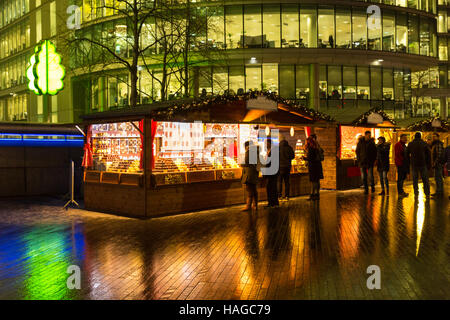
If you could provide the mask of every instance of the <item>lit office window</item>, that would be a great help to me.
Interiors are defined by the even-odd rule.
[[[226,6],[226,45],[227,49],[239,48],[241,43],[241,39],[243,36],[243,17],[242,6]]]
[[[299,32],[300,28],[299,21],[299,11],[297,5],[282,5],[282,35],[281,44],[283,48],[296,48],[300,47],[299,38]],[[304,44],[301,46],[304,47]]]
[[[396,25],[396,48],[397,52],[407,53],[408,41],[408,35],[407,18],[406,14],[399,13],[397,14]]]
[[[279,48],[281,41],[280,37],[281,33],[280,20],[280,8],[277,4],[276,6],[272,5],[263,5],[263,46],[266,48]]]
[[[448,53],[447,38],[439,38],[439,60],[445,61],[448,60]]]
[[[390,13],[386,13],[384,14],[383,15],[383,50],[386,51],[395,51],[395,15]]]
[[[430,32],[429,34],[430,29],[428,21],[428,19],[421,17],[420,20],[420,54],[423,55],[429,56],[430,54]]]
[[[262,90],[267,90],[273,92],[278,92],[278,65],[276,64],[263,64],[262,68],[263,76]]]
[[[309,98],[310,86],[310,66],[308,65],[296,65],[296,98],[302,100],[306,100]],[[325,78],[326,80],[326,75]],[[325,91],[326,93],[326,88]]]
[[[441,33],[446,33],[447,31],[447,11],[440,10],[438,14],[438,32]]]
[[[408,17],[408,40],[409,50],[408,52],[412,54],[419,54],[419,22],[418,17],[417,15],[409,14]]]
[[[224,31],[225,24],[224,11],[223,7],[214,7],[208,8],[208,12],[209,17],[208,22],[208,43],[209,47],[220,49],[224,49],[225,39],[225,29]]]
[[[263,40],[265,44],[267,41],[267,37],[262,37],[262,26],[261,5],[250,5],[244,7],[244,34],[241,38],[239,42],[239,47],[252,48],[261,48],[263,45]]]
[[[343,70],[343,98],[346,99],[356,99],[356,68],[354,67],[345,67],[344,65]]]
[[[317,48],[317,15],[315,7],[307,6],[302,6],[300,12],[300,32],[301,34],[300,45],[301,47],[303,42],[306,48]]]
[[[244,93],[245,91],[245,73],[244,68],[243,66],[239,66],[237,67],[230,67],[229,70],[229,89],[232,93],[239,94]]]
[[[382,69],[379,67],[372,67],[370,68],[370,72],[371,82],[370,80],[371,88],[370,92],[371,94],[371,99],[374,100],[382,100]]]
[[[212,71],[211,68],[207,67],[208,68],[199,68],[198,72],[199,82],[199,93],[201,97],[204,97],[212,95],[213,85]]]
[[[403,71],[399,70],[394,70],[394,92],[395,100],[398,101],[404,101],[403,82]]]
[[[259,66],[246,66],[245,71],[246,79],[246,88],[247,92],[250,91],[260,91],[261,89],[262,82],[261,81],[261,67]]]
[[[357,99],[362,100],[366,100],[370,99],[370,76],[369,69],[370,68],[366,67],[357,66]]]
[[[320,8],[318,12],[319,12],[318,19],[318,48],[334,48],[335,41],[334,30],[335,30],[334,23],[334,9],[326,8]]]
[[[214,67],[213,70],[213,91],[214,95],[219,95],[224,94],[225,91],[228,90],[228,72],[227,68],[223,67]],[[239,88],[239,83],[238,86]]]
[[[339,48],[347,48],[347,49],[351,48],[351,14],[350,9],[336,9],[336,21],[338,22],[336,28],[336,47]]]
[[[328,84],[328,98],[331,99],[341,99],[342,95],[342,81],[341,66],[328,66],[328,78],[327,76]]]
[[[367,41],[367,26],[366,22],[367,16],[366,12],[363,10],[354,9],[353,12],[352,16],[353,38],[353,48],[356,49],[366,49]]]
[[[280,89],[279,87],[280,96],[289,99],[295,98],[296,95],[295,90],[295,66],[293,65],[282,65],[279,67],[280,71]]]
[[[382,42],[381,44],[382,36],[382,26],[380,22],[378,25],[371,25],[368,29],[368,49],[371,50],[382,50]]]

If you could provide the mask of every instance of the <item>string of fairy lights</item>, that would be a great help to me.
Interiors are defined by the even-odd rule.
[[[227,94],[204,98],[199,98],[188,103],[182,103],[176,102],[170,106],[158,109],[152,112],[152,116],[156,118],[164,118],[169,120],[180,114],[191,112],[200,112],[205,110],[214,105],[227,104],[239,101],[245,101],[262,96],[288,107],[310,118],[315,121],[329,121],[333,123],[334,119],[328,115],[302,105],[295,101],[282,98],[276,93],[265,91],[252,91],[247,93],[236,95],[238,94]]]

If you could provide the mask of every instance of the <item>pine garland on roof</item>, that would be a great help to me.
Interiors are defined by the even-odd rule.
[[[407,127],[407,130],[412,131],[418,131],[431,132],[436,130],[444,132],[446,132],[450,131],[450,122],[446,120],[435,117],[437,118],[432,118],[420,121],[417,122],[412,124]],[[441,126],[440,128],[436,128],[432,126],[432,122],[435,120],[440,120],[441,122]]]
[[[169,119],[173,118],[175,115],[186,112],[196,112],[206,110],[213,105],[232,103],[238,101],[246,101],[250,99],[255,99],[259,96],[264,96],[276,102],[287,106],[302,114],[311,118],[316,121],[335,121],[332,117],[328,115],[309,108],[294,101],[285,99],[279,96],[278,94],[266,91],[253,91],[243,94],[227,94],[204,98],[200,98],[190,102],[180,104],[174,101],[174,104],[167,107],[161,108],[152,112],[152,116]]]
[[[367,119],[370,114],[375,113],[379,114],[383,117],[383,121],[388,121],[395,125],[397,124],[395,120],[391,118],[391,117],[380,108],[376,107],[371,109],[362,115],[354,121],[353,122],[352,124],[356,126],[360,125],[364,125],[367,124]]]

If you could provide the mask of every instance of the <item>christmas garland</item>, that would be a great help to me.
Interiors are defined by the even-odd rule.
[[[250,99],[255,99],[259,96],[263,96],[276,102],[285,105],[306,116],[311,118],[316,121],[335,121],[332,117],[328,115],[306,107],[294,101],[285,99],[274,93],[266,91],[253,91],[243,94],[226,94],[212,97],[195,99],[195,100],[188,103],[184,103],[180,104],[175,101],[173,105],[155,110],[150,115],[158,119],[165,119],[170,120],[180,113],[197,112],[206,110],[214,105],[232,103],[238,101],[246,101]]]
[[[409,131],[418,131],[431,132],[437,130],[444,132],[446,132],[450,131],[450,122],[446,120],[438,118],[431,118],[429,119],[423,120],[412,124],[407,127],[408,132]],[[441,127],[437,128],[433,127],[431,123],[435,120],[437,120],[441,121]]]
[[[367,119],[370,114],[375,113],[376,113],[382,116],[383,117],[383,121],[388,121],[395,125],[397,124],[395,120],[393,119],[380,108],[376,107],[371,109],[362,115],[352,122],[352,125],[357,126],[359,126],[367,124]]]

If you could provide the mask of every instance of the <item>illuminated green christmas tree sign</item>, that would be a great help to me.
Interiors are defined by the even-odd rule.
[[[56,51],[55,45],[50,40],[45,40],[35,47],[35,52],[30,59],[30,65],[27,70],[27,77],[29,81],[28,88],[36,94],[39,95],[55,95],[65,87],[63,82],[65,75],[65,70],[61,63],[61,56]]]

